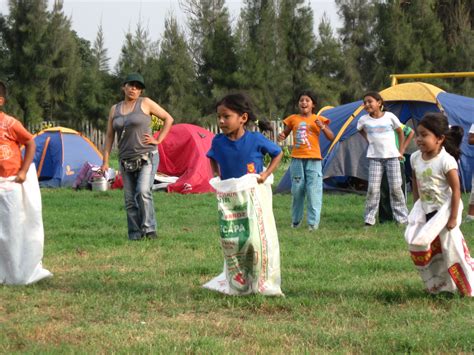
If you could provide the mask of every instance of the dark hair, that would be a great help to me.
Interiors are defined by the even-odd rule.
[[[312,112],[315,113],[315,111],[317,104],[317,99],[316,95],[313,91],[309,90],[304,90],[300,92],[297,99],[297,105],[302,96],[308,96],[311,100],[313,103],[313,107]]]
[[[7,93],[7,88],[4,82],[2,81],[0,81],[0,97],[2,97],[6,99]]]
[[[253,105],[249,97],[241,93],[235,93],[233,94],[229,94],[221,99],[216,103],[215,108],[222,105],[233,111],[238,113],[240,115],[247,113],[248,117],[246,124],[250,121],[256,124],[261,131],[272,131],[272,127],[269,121],[265,120],[257,119],[256,115],[254,112]]]
[[[373,98],[377,101],[380,101],[381,103],[381,111],[385,111],[385,104],[383,99],[379,92],[373,91],[368,91],[370,92],[366,92],[363,96],[363,98],[368,97],[368,96]]]
[[[424,115],[422,119],[418,124],[422,126],[434,134],[437,138],[445,137],[443,145],[447,152],[453,156],[457,161],[460,157],[461,153],[460,146],[463,136],[464,132],[463,128],[459,126],[455,126],[449,127],[448,120],[446,116],[442,113],[433,112],[429,112]]]

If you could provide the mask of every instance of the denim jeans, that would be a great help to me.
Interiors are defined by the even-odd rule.
[[[142,236],[150,232],[156,232],[156,219],[153,199],[152,188],[159,161],[159,156],[157,150],[149,154],[149,161],[142,166],[141,170],[134,172],[127,172],[121,167],[123,182],[125,205],[127,215],[128,231],[128,238],[131,240],[141,239]]]
[[[307,199],[307,219],[308,225],[317,227],[319,226],[322,203],[323,182],[322,173],[322,165],[321,160],[313,159],[302,159],[292,158],[290,166],[292,201],[292,223],[297,224],[301,222],[303,218],[305,195]]]

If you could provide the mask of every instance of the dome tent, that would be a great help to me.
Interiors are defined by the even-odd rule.
[[[214,134],[204,128],[190,124],[177,124],[172,126],[167,136],[164,140],[158,147],[160,159],[159,163],[158,172],[168,175],[178,177],[177,181],[168,185],[167,192],[176,192],[184,194],[191,193],[199,193],[214,192],[213,188],[210,186],[209,181],[213,176],[209,159],[206,155],[210,148]],[[154,135],[157,137],[158,133]]]
[[[91,141],[86,137],[74,130],[62,127],[54,127],[43,130],[35,135],[36,150],[34,160],[37,169],[38,179],[41,187],[57,187],[72,186],[82,166],[87,162],[96,165],[102,165],[102,155]]]
[[[444,112],[448,118],[449,124],[463,127],[464,135],[461,147],[462,154],[460,162],[460,170],[463,186],[467,190],[471,189],[471,176],[474,163],[474,146],[468,145],[468,134],[470,127],[474,122],[474,98],[448,93],[433,85],[421,82],[413,82],[392,86],[380,92],[385,102],[386,110],[394,113],[403,124],[412,119],[415,126],[426,112]],[[323,110],[320,114],[331,120],[330,128],[336,134],[333,142],[328,141],[322,134],[320,138],[323,157],[323,178],[352,176],[364,180],[368,180],[368,162],[366,155],[367,143],[357,131],[357,122],[360,117],[367,113],[364,109],[362,100]],[[292,187],[288,170],[277,187],[276,192],[287,192]]]

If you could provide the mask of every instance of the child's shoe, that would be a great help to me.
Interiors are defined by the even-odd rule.
[[[144,238],[149,239],[157,239],[157,235],[155,231],[150,231],[152,232],[147,232],[144,237]]]
[[[291,228],[298,228],[300,226],[301,222],[294,223],[294,221],[291,226]]]
[[[312,232],[317,230],[319,226],[317,225],[309,225],[308,228],[309,231]]]

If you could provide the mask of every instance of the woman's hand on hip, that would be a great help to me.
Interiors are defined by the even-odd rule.
[[[160,142],[151,135],[149,134],[144,134],[143,143],[145,144],[154,145],[158,145]]]

